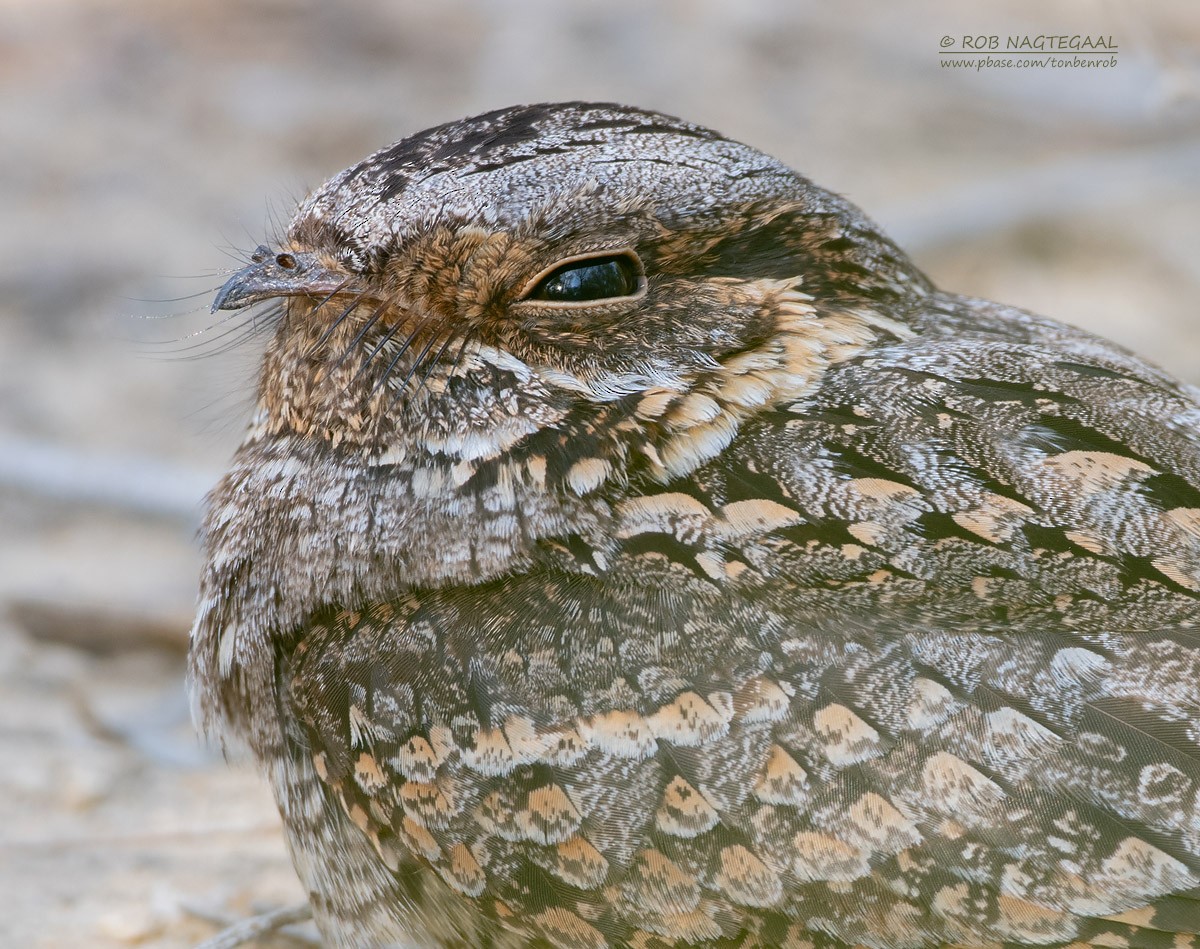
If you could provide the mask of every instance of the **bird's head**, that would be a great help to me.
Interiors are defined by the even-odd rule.
[[[905,336],[904,310],[928,285],[907,260],[858,210],[763,153],[678,119],[626,107],[574,103],[510,108],[431,129],[386,148],[331,179],[301,204],[281,247],[264,247],[220,289],[213,309],[234,309],[286,297],[260,382],[260,431],[314,437],[336,448],[378,457],[424,451],[464,465],[495,457],[542,431],[602,441],[661,480],[687,472],[725,447],[745,418],[767,405],[796,402],[814,389],[826,367],[881,339]],[[581,494],[604,481],[603,465],[567,481]]]
[[[928,287],[918,272],[855,208],[756,150],[679,120],[631,108],[576,103],[512,108],[432,129],[383,150],[332,178],[301,205],[282,243],[260,249],[220,290],[213,308],[236,309],[261,303],[278,316],[262,363],[257,413],[230,470],[211,496],[203,533],[209,555],[193,637],[193,676],[209,686],[202,718],[238,720],[249,696],[267,692],[277,645],[328,605],[387,602],[402,590],[480,582],[532,569],[566,537],[611,535],[621,498],[687,475],[729,447],[755,413],[808,399],[831,365],[912,331],[905,317]]]

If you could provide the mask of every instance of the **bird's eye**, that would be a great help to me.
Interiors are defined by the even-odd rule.
[[[591,302],[630,296],[638,291],[641,281],[637,260],[630,253],[575,260],[557,267],[540,280],[527,295],[525,299],[553,302]]]

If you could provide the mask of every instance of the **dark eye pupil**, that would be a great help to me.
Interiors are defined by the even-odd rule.
[[[605,258],[597,258],[569,263],[555,270],[539,283],[530,296],[538,300],[569,302],[585,302],[632,295],[638,289],[638,274],[633,261],[627,255]]]

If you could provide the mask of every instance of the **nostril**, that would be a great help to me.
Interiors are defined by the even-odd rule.
[[[298,265],[295,258],[292,254],[286,253],[281,253],[276,256],[275,261],[281,267],[288,270],[293,269]]]

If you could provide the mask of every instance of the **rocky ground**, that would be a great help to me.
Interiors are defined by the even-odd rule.
[[[1200,374],[1200,18],[1191,2],[1001,0],[982,13],[960,3],[679,2],[522,0],[335,4],[254,0],[165,5],[144,0],[0,0],[0,209],[0,761],[0,945],[19,947],[193,947],[229,920],[299,900],[269,799],[256,776],[201,745],[189,725],[182,662],[198,560],[193,540],[199,500],[236,443],[250,394],[253,341],[225,351],[240,324],[210,328],[205,306],[222,273],[279,224],[306,189],[377,147],[431,124],[511,102],[579,98],[632,101],[696,119],[770,151],[862,204],[945,286],[1026,306],[1116,337],[1192,381]],[[1107,70],[947,70],[938,64],[944,34],[1111,34],[1120,46],[1118,66]]]

